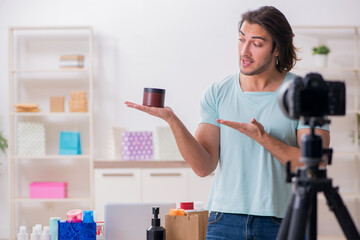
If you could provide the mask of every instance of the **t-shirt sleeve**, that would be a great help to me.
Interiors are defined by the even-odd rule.
[[[297,128],[297,130],[306,128],[310,128],[310,126],[309,125],[305,125],[300,122],[302,121],[298,121],[297,126],[296,130]],[[320,127],[318,126],[314,128],[316,129],[321,129],[325,130],[330,131],[329,124],[324,124],[324,125]]]
[[[219,117],[218,111],[217,108],[217,100],[216,102],[217,97],[216,88],[214,84],[213,84],[206,89],[203,94],[200,101],[200,109],[201,119],[200,123],[208,123],[220,127],[220,125],[216,121]]]

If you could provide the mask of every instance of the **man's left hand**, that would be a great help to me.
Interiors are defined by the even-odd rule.
[[[221,124],[225,125],[239,131],[240,132],[244,134],[258,142],[260,141],[264,134],[266,134],[266,133],[262,124],[256,121],[253,117],[250,122],[251,123],[243,123],[225,120],[221,119],[217,119],[216,121]]]

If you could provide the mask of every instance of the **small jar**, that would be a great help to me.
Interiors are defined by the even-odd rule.
[[[149,88],[144,88],[143,99],[143,105],[151,107],[159,107],[163,108],[164,107],[165,95],[165,89]]]

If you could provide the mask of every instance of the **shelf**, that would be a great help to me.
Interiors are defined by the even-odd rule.
[[[346,240],[346,237],[342,235],[335,236],[333,235],[319,235],[317,239],[320,240]]]
[[[346,109],[346,114],[359,114],[360,112],[359,110],[351,109],[347,110]]]
[[[55,199],[36,199],[25,197],[17,197],[19,198],[14,198],[14,201],[17,202],[35,203],[44,202],[60,202],[64,203],[71,202],[90,202],[91,200],[92,199],[88,197],[86,198],[73,198]]]
[[[52,26],[42,27],[36,26],[30,27],[32,26],[27,27],[23,26],[25,27],[11,27],[10,30],[31,30],[29,31],[38,30],[67,30],[65,31],[72,30],[87,30],[92,31],[92,28],[89,26]]]
[[[297,67],[293,68],[293,71],[304,71],[321,72],[354,72],[358,72],[359,70],[359,68],[350,67],[336,68],[327,67],[323,68],[315,67],[311,67],[301,68],[303,67],[295,68]]]
[[[11,73],[51,73],[68,72],[89,72],[89,70],[85,68],[70,68],[68,69],[33,69],[35,70],[18,69],[10,70]]]
[[[92,115],[88,112],[34,112],[36,113],[30,112],[12,112],[11,115],[16,116],[90,116]]]
[[[54,204],[53,209],[58,216],[60,209],[54,205],[64,203],[75,203],[87,205],[87,209],[94,209],[93,148],[93,87],[94,83],[93,68],[94,53],[93,48],[93,31],[91,26],[55,26],[23,27],[9,27],[9,59],[8,63],[9,87],[8,115],[9,119],[9,134],[8,143],[11,150],[8,154],[9,196],[9,240],[15,240],[19,222],[19,218],[24,218],[21,222],[28,226],[38,223],[45,224],[42,219],[47,215],[46,211],[30,218],[23,217],[22,212],[26,210],[26,206],[17,206],[21,203],[49,203]],[[83,179],[74,188],[85,187],[85,192],[79,196],[73,196],[63,199],[31,199],[26,193],[28,189],[27,184],[17,184],[37,179],[50,180],[52,171],[59,175],[57,179],[62,179],[68,182],[79,181],[75,178]],[[17,137],[19,133],[17,124],[23,120],[42,123],[46,131],[45,149],[51,149],[42,154],[48,155],[24,156],[22,152],[16,150],[17,146]],[[87,112],[50,112],[49,96],[66,96],[73,91],[86,91]],[[59,155],[58,147],[59,143],[58,133],[64,129],[75,129],[84,134],[87,143],[85,154],[77,155]],[[80,68],[60,68],[59,57],[68,53],[83,55],[86,59],[84,66]],[[14,104],[25,101],[38,103],[43,108],[41,112],[16,112]],[[75,166],[80,165],[75,174],[59,171],[59,167]],[[33,171],[44,163],[49,164],[50,172],[39,172]],[[64,108],[67,101],[63,101]]]
[[[357,198],[355,199],[360,199],[360,194],[356,193],[345,193],[341,192],[339,193],[343,201],[345,201],[347,199],[352,199]],[[317,196],[319,201],[320,200],[326,200],[325,196],[323,195],[325,194],[319,194]]]
[[[147,168],[188,168],[190,167],[186,162],[182,160],[172,161],[162,161],[164,160],[158,161],[154,160],[144,161],[124,161],[120,160],[104,161],[98,161],[98,160],[94,162],[94,168]]]
[[[20,156],[16,155],[11,157],[14,159],[30,159],[28,160],[35,159],[89,159],[90,157],[90,155],[53,155],[35,156]]]
[[[333,151],[333,157],[342,157],[340,156],[348,157],[355,156],[359,155],[359,153],[355,151],[337,151],[336,148],[332,147]]]
[[[355,29],[359,27],[359,26],[354,25],[342,26],[318,26],[314,25],[310,26],[300,25],[295,25],[291,27],[294,29],[326,29],[330,30],[337,29]]]

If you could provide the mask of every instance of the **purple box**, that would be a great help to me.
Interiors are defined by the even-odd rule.
[[[122,156],[123,160],[151,160],[153,157],[153,139],[152,132],[147,131],[139,132],[134,132],[128,131],[123,133],[122,138]]]

